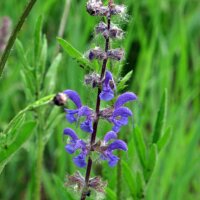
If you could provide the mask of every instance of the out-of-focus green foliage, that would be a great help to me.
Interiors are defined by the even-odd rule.
[[[200,119],[199,115],[200,105],[200,49],[199,45],[200,37],[200,2],[196,0],[170,0],[166,1],[129,0],[116,2],[127,4],[129,15],[126,22],[114,18],[114,22],[121,25],[126,31],[125,38],[120,44],[126,51],[126,60],[119,66],[109,65],[115,72],[117,80],[120,86],[120,90],[129,90],[135,92],[138,97],[137,103],[132,104],[134,111],[134,129],[132,124],[122,129],[120,137],[127,141],[129,150],[126,154],[121,155],[122,163],[117,167],[110,169],[106,163],[102,163],[102,167],[96,166],[92,173],[100,175],[109,183],[106,192],[106,199],[140,199],[144,197],[148,200],[161,200],[198,199],[200,195],[199,185],[200,151],[199,145],[200,137]],[[63,111],[50,104],[39,107],[43,103],[39,99],[68,88],[78,91],[84,103],[94,107],[94,97],[96,93],[82,84],[85,71],[78,66],[88,61],[82,57],[76,62],[78,54],[84,54],[95,42],[102,47],[102,40],[96,35],[93,39],[94,26],[99,20],[88,15],[85,9],[86,1],[71,1],[64,37],[64,40],[56,39],[65,1],[48,0],[37,2],[23,28],[13,48],[0,82],[0,135],[0,172],[0,199],[32,199],[35,182],[35,165],[37,158],[37,140],[40,136],[45,143],[41,180],[42,184],[41,194],[43,199],[78,199],[79,194],[74,194],[72,189],[65,189],[64,184],[66,174],[72,174],[77,170],[72,161],[72,157],[64,151],[63,128],[69,126],[65,119]],[[27,1],[8,0],[0,2],[0,17],[9,16],[15,25]],[[69,51],[61,54],[55,54],[59,42]],[[109,124],[105,126],[100,126],[98,132],[99,138],[110,128]],[[36,101],[37,106],[32,108],[27,112],[22,112]],[[115,194],[121,181],[121,197]],[[97,63],[89,63],[90,67],[96,68]],[[34,127],[39,120],[43,127]],[[167,99],[164,94],[167,89]],[[12,119],[17,120],[12,125]],[[122,179],[118,177],[120,171]],[[83,174],[86,170],[80,169]],[[120,45],[113,43],[114,47]],[[38,129],[42,134],[38,135]]]

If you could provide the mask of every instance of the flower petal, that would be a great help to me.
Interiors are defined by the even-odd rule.
[[[115,124],[112,128],[113,131],[117,133],[120,131],[121,126],[116,125]]]
[[[115,110],[114,109],[113,116],[115,118],[119,116],[123,117],[127,117],[132,116],[132,112],[129,108],[125,107],[121,107],[119,108]]]
[[[111,154],[109,157],[108,162],[108,163],[110,167],[114,167],[118,162],[119,158],[116,156]]]
[[[71,130],[73,129],[67,128],[65,129],[64,130],[64,134],[70,136],[71,137],[73,141],[77,141],[78,139],[78,137],[76,133],[74,132],[76,131]]]
[[[92,113],[92,112],[90,108],[86,106],[83,106],[79,109],[78,114],[79,118],[81,116],[85,116],[90,117]]]
[[[65,90],[64,92],[68,97],[68,98],[72,100],[77,107],[78,108],[80,108],[82,105],[80,97],[76,91],[70,90]]]
[[[111,101],[109,100],[113,99],[114,95],[114,92],[110,89],[108,90],[103,90],[100,94],[99,96],[101,100],[107,101]]]
[[[110,131],[105,135],[104,140],[106,143],[110,140],[115,139],[117,138],[117,134],[113,131]]]
[[[86,160],[85,162],[86,156],[86,155],[82,153],[79,154],[79,155],[73,158],[73,160],[76,165],[77,166],[81,168],[85,167],[86,165]]]
[[[134,93],[130,92],[127,92],[123,94],[118,97],[115,103],[114,107],[117,108],[121,107],[122,106],[126,103],[130,101],[136,100],[137,98],[137,97]]]
[[[121,140],[116,140],[108,146],[108,151],[112,151],[117,149],[121,150],[126,151],[128,150],[127,146],[125,142]]]
[[[113,80],[113,77],[111,72],[110,71],[106,71],[105,76],[104,84],[107,85],[109,84],[110,80]]]
[[[93,132],[92,120],[91,119],[87,119],[87,120],[81,123],[80,127],[83,131],[91,133]]]
[[[66,151],[70,154],[73,154],[76,150],[74,146],[70,144],[67,144],[65,147]]]
[[[76,114],[78,113],[78,109],[75,110],[65,109],[66,113],[67,111],[66,118],[70,124],[71,123],[72,123],[77,121],[77,117]]]

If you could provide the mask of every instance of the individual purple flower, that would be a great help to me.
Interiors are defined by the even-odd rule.
[[[119,132],[120,128],[125,125],[127,125],[128,121],[128,117],[132,116],[132,112],[129,108],[125,107],[123,107],[124,104],[130,101],[136,100],[137,98],[137,97],[134,93],[130,92],[126,92],[118,97],[114,105],[114,110],[112,114],[109,118],[108,120],[114,124],[112,130],[116,132]]]
[[[118,157],[113,154],[113,151],[116,150],[121,150],[126,151],[128,150],[127,146],[125,142],[121,140],[116,140],[108,145],[108,143],[109,141],[117,138],[117,134],[113,131],[109,131],[105,136],[103,141],[103,145],[100,148],[101,156],[99,157],[103,160],[107,160],[110,167],[114,167],[117,163],[119,159]]]
[[[81,100],[77,92],[76,92],[72,90],[67,90],[63,93],[66,94],[69,99],[73,101],[73,102],[76,106],[76,109],[65,109],[66,113],[67,111],[66,118],[70,123],[72,123],[77,122],[79,118],[83,116],[86,117],[85,121],[81,123],[81,125],[80,126],[83,131],[91,133],[93,132],[92,121],[93,123],[93,113],[91,109],[89,107],[85,106],[82,105]]]
[[[81,151],[81,153],[77,156],[73,158],[74,163],[79,167],[84,167],[86,166],[86,162],[85,159],[87,155],[88,152],[86,144],[83,140],[79,139],[77,135],[72,129],[68,128],[67,127],[64,131],[64,134],[69,136],[71,139],[69,143],[69,144],[66,145],[65,148],[68,153],[71,154],[75,153],[76,150],[80,149]]]
[[[100,94],[100,99],[106,101],[107,101],[111,100],[114,96],[114,91],[116,87],[113,79],[112,73],[110,71],[106,71],[105,78],[102,84],[102,92]]]

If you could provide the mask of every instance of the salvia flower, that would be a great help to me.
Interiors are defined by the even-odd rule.
[[[105,78],[102,84],[102,92],[100,94],[100,99],[105,101],[109,101],[109,100],[113,99],[114,95],[114,91],[116,87],[115,84],[114,80],[113,79],[112,73],[110,71],[106,71]]]
[[[134,93],[130,92],[126,92],[118,97],[114,105],[114,110],[111,117],[110,116],[108,120],[113,123],[114,126],[113,126],[112,130],[116,132],[119,132],[120,128],[125,125],[127,125],[128,121],[128,117],[132,116],[132,111],[128,108],[123,106],[125,103],[136,100],[137,98],[137,97]]]
[[[86,166],[86,162],[85,160],[88,153],[88,150],[86,144],[83,140],[79,139],[77,135],[72,129],[68,128],[67,128],[65,129],[64,130],[64,134],[69,136],[71,139],[69,143],[65,146],[66,151],[70,154],[72,154],[76,152],[76,150],[80,149],[81,151],[81,153],[77,156],[73,158],[74,163],[79,167],[84,167]]]
[[[118,157],[113,154],[113,151],[116,150],[120,150],[127,151],[128,149],[126,143],[124,141],[116,139],[117,138],[117,134],[113,131],[109,131],[105,136],[103,142],[102,142],[100,147],[99,150],[101,154],[100,157],[100,159],[108,161],[108,163],[110,167],[114,167],[117,163],[119,159]],[[115,140],[115,141],[109,144],[110,140]]]
[[[93,112],[89,107],[85,106],[82,105],[81,100],[77,92],[76,92],[72,90],[67,90],[63,92],[67,97],[68,98],[76,105],[76,109],[65,109],[66,113],[67,111],[66,118],[69,121],[67,122],[73,123],[78,121],[80,117],[84,117],[86,118],[85,121],[80,124],[81,129],[86,132],[92,133],[93,131],[92,125],[94,117],[95,117]]]

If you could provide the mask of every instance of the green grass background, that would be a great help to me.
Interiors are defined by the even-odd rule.
[[[128,0],[118,2],[126,4],[128,8],[128,23],[117,21],[126,31],[125,38],[119,45],[123,46],[126,51],[126,59],[123,66],[122,77],[131,70],[133,71],[127,90],[135,92],[139,98],[138,102],[131,105],[134,111],[134,121],[141,129],[147,145],[150,143],[157,113],[163,92],[167,87],[168,93],[168,109],[166,123],[166,127],[170,126],[172,130],[172,135],[168,144],[158,158],[154,172],[145,190],[146,194],[145,199],[150,200],[179,200],[183,199],[190,200],[200,199],[200,177],[199,173],[200,165],[200,43],[200,0]],[[57,114],[53,120],[47,123],[54,123],[50,133],[43,131],[46,135],[50,134],[44,152],[44,157],[42,179],[42,199],[63,199],[78,198],[70,191],[72,198],[63,187],[66,174],[71,174],[77,170],[72,161],[72,157],[65,152],[64,147],[65,143],[62,134],[63,128],[68,126],[62,111],[55,107]],[[37,146],[33,136],[12,158],[5,168],[0,176],[0,199],[31,199],[31,193],[34,180],[33,172]],[[4,130],[13,116],[34,100],[26,98],[25,93],[27,89],[24,85],[21,77],[22,69],[22,63],[14,46],[0,82],[0,131]],[[48,46],[47,67],[52,62],[57,43],[56,38],[64,5],[64,0],[49,0],[37,2],[18,36],[27,54],[33,53],[34,39],[34,31],[37,19],[41,14],[44,18],[43,31],[47,36]],[[98,21],[97,18],[89,16],[85,10],[86,1],[72,0],[69,12],[64,38],[84,54],[96,40],[92,39],[93,28]],[[62,61],[59,65],[56,77],[54,93],[68,88],[76,90],[80,93],[83,101],[93,106],[95,91],[86,88],[83,84],[84,72],[73,59],[69,58],[67,54],[63,53]],[[121,199],[132,199],[123,167],[121,173],[121,186],[117,184],[117,168],[111,169],[103,162],[101,168],[96,167],[92,174],[99,173],[103,175],[103,179],[108,180],[109,194],[105,199],[115,199],[116,188],[121,188]],[[15,25],[27,1],[9,0],[0,2],[0,17],[9,16]],[[133,139],[133,125],[122,129],[121,137],[129,141],[129,150],[128,154],[122,153],[122,158],[129,166],[131,170],[140,168],[137,161]],[[98,135],[104,134],[103,126],[99,127]],[[26,116],[27,120],[33,118],[32,114]],[[32,87],[37,84],[33,80]]]

